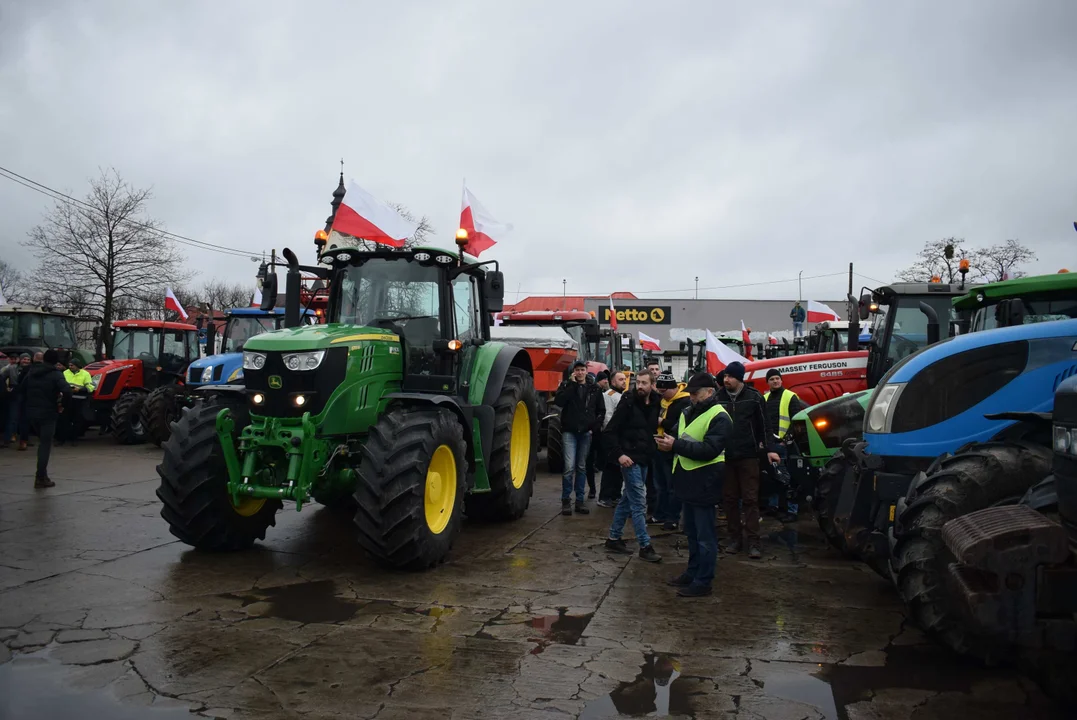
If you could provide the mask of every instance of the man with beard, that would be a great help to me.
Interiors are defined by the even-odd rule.
[[[674,492],[683,505],[684,529],[689,550],[689,561],[686,570],[667,583],[679,588],[678,595],[684,597],[703,597],[711,594],[718,553],[718,544],[715,530],[716,506],[721,493],[725,464],[725,450],[732,428],[732,422],[726,410],[717,401],[715,395],[717,387],[713,377],[706,373],[698,373],[689,380],[687,387],[692,405],[680,415],[675,436],[669,433],[655,439],[660,451],[673,453],[673,478]]]
[[[621,537],[626,523],[631,516],[641,560],[660,563],[661,557],[653,549],[646,527],[645,489],[649,466],[655,454],[654,436],[657,431],[661,399],[653,387],[654,378],[648,370],[637,373],[635,389],[622,397],[604,433],[607,450],[618,462],[624,482],[624,492],[616,508],[605,545],[607,551],[622,554],[632,554]]]

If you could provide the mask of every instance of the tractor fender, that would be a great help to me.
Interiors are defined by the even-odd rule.
[[[499,396],[509,368],[516,367],[525,370],[529,373],[533,373],[533,368],[529,354],[523,349],[509,345],[502,345],[497,351],[485,380],[485,385],[482,398],[482,405],[492,407]],[[473,384],[475,379],[473,374]]]
[[[453,396],[436,394],[400,392],[387,394],[385,397],[390,406],[397,404],[405,406],[435,406],[447,409],[453,412],[461,424],[467,449],[467,458],[469,470],[474,471],[475,467],[474,454],[474,446],[472,428],[472,416],[479,417],[482,426],[481,408],[475,408],[461,404],[459,399]],[[490,416],[489,423],[490,428],[489,441],[483,433],[483,445],[492,444],[493,408],[488,408]]]

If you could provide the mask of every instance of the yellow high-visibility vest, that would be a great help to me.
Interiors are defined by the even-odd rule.
[[[720,414],[724,414],[728,416],[728,412],[719,403],[715,405],[693,420],[691,424],[687,425],[683,413],[679,419],[678,430],[678,436],[685,436],[696,441],[702,441],[712,421]],[[724,451],[715,458],[707,461],[700,461],[678,455],[674,455],[673,466],[674,473],[680,467],[687,471],[691,471],[705,466],[724,462]]]
[[[799,397],[791,391],[786,389],[780,399],[779,410],[779,421],[778,436],[783,437],[788,431],[791,425],[791,419],[789,411],[792,397]],[[769,400],[771,392],[769,391],[763,395],[765,402]]]

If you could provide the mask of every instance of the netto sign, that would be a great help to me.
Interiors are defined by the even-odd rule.
[[[615,310],[618,323],[671,325],[671,306],[634,306],[624,307],[616,306]],[[607,305],[598,307],[598,316],[601,324],[610,324],[610,307]]]

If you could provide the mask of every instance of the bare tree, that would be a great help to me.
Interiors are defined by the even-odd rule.
[[[178,286],[193,275],[183,269],[184,258],[171,239],[161,233],[161,223],[145,215],[152,190],[136,188],[123,180],[117,171],[111,169],[90,180],[90,190],[81,202],[59,201],[39,225],[30,230],[28,245],[34,249],[39,261],[36,277],[38,291],[58,299],[52,305],[72,304],[65,309],[73,310],[77,300],[82,313],[96,319],[104,330],[98,334],[97,353],[112,354],[111,322],[117,318],[118,305],[139,306],[152,296],[159,298],[161,308],[166,285]]]
[[[934,276],[946,283],[959,283],[961,279],[959,265],[961,259],[969,259],[969,253],[963,238],[950,237],[926,242],[924,246],[917,254],[917,260],[910,266],[897,274],[897,279],[909,282],[929,282]]]
[[[411,222],[417,222],[418,226],[412,236],[405,241],[404,247],[409,248],[425,245],[430,236],[434,234],[434,229],[426,215],[422,216],[416,221],[415,216],[401,203],[386,203],[393,208],[405,219]],[[363,250],[372,251],[385,248],[378,244],[368,240],[354,237],[334,231],[329,241],[330,246],[334,243],[342,246],[346,245],[357,247]]]
[[[240,308],[250,306],[255,287],[253,277],[251,282],[247,285],[240,283],[230,283],[216,279],[205,281],[198,290],[194,291],[195,304],[205,304],[215,310],[225,310],[231,308]]]
[[[1007,239],[1005,242],[987,247],[974,250],[974,262],[971,269],[975,280],[983,282],[993,282],[1025,276],[1025,272],[1021,270],[1019,266],[1037,260],[1036,255],[1032,250],[1026,247],[1018,239]]]
[[[10,303],[27,301],[25,283],[22,273],[12,265],[4,260],[0,260],[0,294]]]

